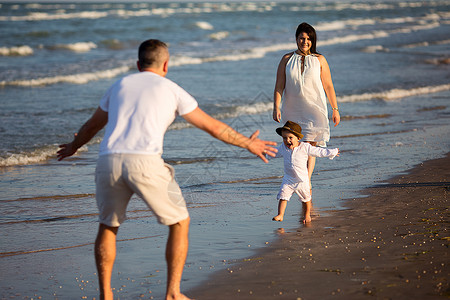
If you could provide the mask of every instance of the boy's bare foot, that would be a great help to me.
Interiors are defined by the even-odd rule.
[[[281,234],[279,235],[284,234],[285,234],[285,229],[283,228],[278,228],[276,231],[276,233]]]
[[[271,220],[276,221],[282,222],[283,220],[283,216],[278,215],[274,217],[272,217],[274,218]]]
[[[303,223],[304,224],[312,222],[311,221],[311,217],[309,216],[305,216],[302,221]]]

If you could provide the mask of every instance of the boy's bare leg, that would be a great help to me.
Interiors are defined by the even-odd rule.
[[[180,284],[183,270],[188,251],[188,235],[190,218],[184,220],[169,226],[169,235],[166,250],[166,259],[168,268],[167,275],[167,281],[166,300],[190,299],[180,292]]]
[[[311,208],[312,204],[311,201],[307,201],[309,202],[302,202],[303,214],[303,222],[304,224],[312,222],[311,221]]]
[[[113,294],[111,288],[111,276],[113,268],[115,258],[116,254],[116,238],[118,230],[118,227],[110,227],[104,224],[100,224],[95,244],[95,257],[98,275],[100,295],[100,300],[113,300]]]
[[[315,166],[316,161],[316,157],[310,156],[308,158],[307,164],[308,174],[310,182],[310,192],[312,196],[312,189],[311,180],[312,176]],[[313,146],[317,146],[317,142],[313,142],[307,141],[309,143]]]
[[[279,201],[278,210],[278,215],[272,218],[274,219],[271,220],[276,221],[283,221],[284,216],[287,205],[288,200],[284,200],[280,199]]]
[[[307,166],[309,179],[310,181],[310,191],[312,195],[312,191],[311,180],[312,176],[315,166],[316,161],[316,157],[310,156],[308,156]]]

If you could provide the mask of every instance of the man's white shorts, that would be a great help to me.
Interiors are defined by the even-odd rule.
[[[283,182],[281,185],[280,190],[277,196],[277,200],[285,200],[289,201],[293,193],[295,192],[299,197],[301,202],[309,202],[311,199],[311,194],[309,182],[305,182],[293,183]]]
[[[97,163],[96,174],[96,194],[97,204],[99,211],[99,222],[111,227],[118,227],[126,218],[126,209],[132,195],[135,193],[143,200],[156,216],[159,223],[166,225],[171,225],[183,220],[189,216],[183,196],[179,187],[174,178],[174,169],[170,166],[164,163],[163,159],[158,155],[114,154],[100,156]]]

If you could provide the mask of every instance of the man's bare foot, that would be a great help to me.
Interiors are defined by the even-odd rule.
[[[166,300],[194,300],[190,298],[189,298],[183,294],[179,293],[178,295],[168,295],[166,296]]]
[[[103,294],[100,294],[99,297],[100,300],[113,300],[114,298],[113,294],[111,290],[108,291]]]
[[[274,218],[271,220],[276,221],[282,222],[283,220],[283,216],[278,215],[274,217],[272,217]]]

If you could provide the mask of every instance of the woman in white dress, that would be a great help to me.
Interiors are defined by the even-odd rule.
[[[340,116],[334,88],[331,77],[331,73],[325,57],[316,51],[316,33],[314,28],[307,23],[303,23],[298,26],[295,36],[298,49],[283,56],[278,67],[274,92],[274,98],[273,119],[277,122],[293,121],[299,124],[302,128],[302,132],[304,135],[303,141],[308,142],[315,146],[325,146],[330,137],[330,132],[326,100],[327,97],[332,109],[332,120],[336,127],[340,121]],[[308,172],[310,179],[314,169],[315,163],[315,157],[308,157]],[[281,109],[280,108],[283,96],[283,103]]]

